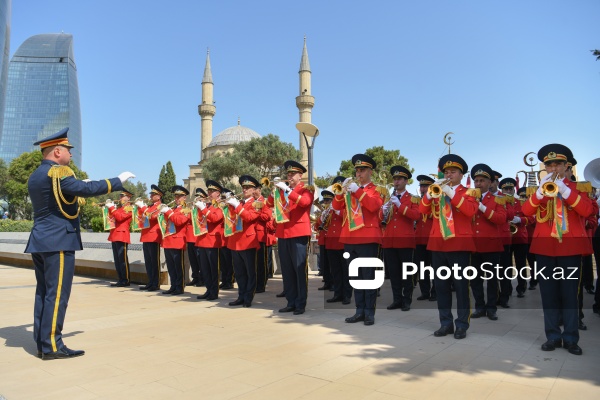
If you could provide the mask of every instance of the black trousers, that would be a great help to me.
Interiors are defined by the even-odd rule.
[[[273,267],[273,246],[266,246],[265,248],[267,275],[267,279],[266,279],[268,282],[268,278],[273,276],[274,272]]]
[[[421,269],[420,264],[422,261],[424,266],[431,266],[431,251],[427,250],[427,245],[417,245],[413,254],[413,262],[419,266],[419,270],[418,274],[419,280],[419,287],[422,295],[428,297],[436,297],[435,285],[432,285],[432,281],[433,277],[431,276],[428,278],[420,279]]]
[[[352,297],[353,287],[349,284],[348,269],[347,264],[343,257],[344,249],[337,250],[331,249],[326,249],[327,257],[333,280],[334,296],[335,298],[349,299]]]
[[[527,263],[530,268],[531,268],[530,271],[533,271],[534,265],[535,265],[536,257],[534,253],[529,252],[530,244],[528,244],[527,247]],[[530,287],[535,287],[538,283],[536,278],[534,277],[532,272],[532,275],[529,284]]]
[[[216,248],[208,248],[196,247],[196,252],[199,263],[202,270],[202,275],[204,279],[204,283],[209,297],[218,297],[219,291],[219,280],[220,254],[222,249]]]
[[[187,250],[188,258],[190,263],[191,275],[192,280],[196,279],[202,282],[203,280],[202,270],[200,264],[200,262],[197,256],[197,249],[194,242],[187,242]]]
[[[62,338],[62,330],[72,286],[75,266],[75,251],[61,251],[57,252],[31,253],[35,268],[36,286],[34,309],[33,335],[38,351],[45,353],[59,351],[64,345]]]
[[[361,314],[372,317],[375,315],[377,294],[377,289],[355,289],[354,291],[356,310],[356,314]],[[352,260],[359,257],[370,257],[377,258],[379,253],[379,244],[375,243],[370,243],[368,244],[344,244],[344,251],[350,254],[350,256],[347,260],[347,271]],[[358,273],[358,279],[369,280],[374,280],[375,276],[375,268],[359,268]],[[352,279],[357,279],[353,277]]]
[[[591,289],[594,287],[593,276],[593,259],[591,254],[582,256],[582,287],[586,289]]]
[[[470,257],[471,253],[466,251],[448,252],[432,251],[432,266],[436,274],[434,279],[437,295],[437,299],[440,322],[442,326],[451,326],[455,324],[457,328],[461,328],[467,330],[469,327],[471,308],[470,309],[469,286],[469,281],[465,279],[455,279],[451,277],[447,279],[441,279],[437,275],[441,267],[446,267],[451,268],[456,263],[461,269],[469,265]],[[452,307],[452,296],[451,285],[455,286],[454,287],[457,299],[457,319],[453,322]]]
[[[529,245],[527,244],[511,244],[511,250],[514,257],[515,266],[518,272],[517,281],[518,283],[516,289],[517,293],[524,293],[527,288],[527,281],[524,277],[527,260],[527,256]]]
[[[153,242],[143,242],[142,246],[144,257],[145,266],[148,278],[148,284],[152,287],[160,287],[160,247],[159,243]]]
[[[509,298],[512,294],[513,289],[512,284],[512,279],[504,279],[500,280],[499,285],[500,292],[499,294],[498,303],[504,304],[508,304]],[[499,263],[501,267],[500,272],[504,278],[506,275],[506,269],[512,266],[511,247],[510,245],[504,245],[504,250],[500,256],[500,263]]]
[[[404,306],[410,306],[412,302],[414,275],[403,279],[402,274],[402,262],[412,262],[413,258],[413,248],[384,248],[383,251],[384,252],[385,268],[389,276],[393,295],[393,303],[400,303]]]
[[[247,250],[232,250],[233,265],[235,273],[236,281],[238,288],[238,300],[242,300],[246,303],[252,303],[256,289],[256,256],[257,252],[256,249],[249,249]]]
[[[118,241],[114,241],[116,242],[112,242],[112,248],[114,261],[116,270],[118,277],[118,283],[130,284],[129,267],[127,252],[127,243]]]
[[[221,247],[220,258],[221,282],[225,285],[232,286],[234,281],[233,272],[233,266],[231,250],[226,247]]]
[[[260,242],[260,248],[256,252],[256,291],[262,292],[266,290],[267,275],[266,252],[266,245],[264,242]]]
[[[320,270],[322,273],[325,286],[329,287],[333,287],[333,276],[331,272],[331,269],[325,245],[319,245],[320,263]]]
[[[305,309],[307,300],[308,278],[307,274],[308,264],[308,246],[310,242],[310,236],[301,236],[292,238],[280,238],[278,241],[278,249],[281,265],[284,290],[288,307],[294,307],[297,309]]]
[[[597,276],[596,283],[596,287],[594,299],[594,307],[596,308],[600,307],[600,291],[599,287],[600,283],[600,226],[596,230],[592,239],[593,248],[594,252],[594,256],[596,263],[596,272]]]
[[[544,275],[538,275],[544,315],[545,334],[548,340],[561,340],[573,343],[578,343],[579,337],[578,323],[579,319],[578,293],[579,281],[581,270],[581,256],[550,257],[537,254],[536,259],[539,270],[545,266]],[[562,272],[566,278],[571,274],[570,268],[577,268],[574,279],[563,279],[554,276],[556,272]],[[562,332],[558,322],[562,319],[565,328]]]
[[[175,290],[179,290],[183,291],[185,287],[184,272],[184,249],[164,249],[166,263],[171,283],[171,289]]]
[[[484,311],[497,312],[497,302],[499,294],[499,289],[498,280],[495,273],[489,279],[485,281],[487,284],[487,302],[485,298],[483,284],[484,282],[482,264],[485,263],[491,263],[484,266],[485,269],[489,271],[495,271],[495,267],[499,263],[500,257],[500,252],[492,252],[488,253],[471,253],[471,265],[477,269],[477,276],[471,280],[470,284],[474,299],[475,299],[475,307],[476,311]],[[488,278],[490,274],[485,272],[485,277]]]

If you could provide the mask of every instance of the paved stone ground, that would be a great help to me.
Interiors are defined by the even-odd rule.
[[[110,288],[107,281],[76,276],[65,324],[65,342],[70,348],[87,350],[85,356],[69,360],[42,361],[36,358],[31,328],[35,279],[32,270],[0,265],[0,396],[9,399],[132,399],[197,398],[288,399],[298,398],[325,399],[453,399],[530,399],[600,398],[600,317],[588,311],[586,320],[589,330],[582,332],[580,343],[585,355],[579,357],[568,354],[564,349],[543,353],[539,346],[544,342],[542,312],[539,308],[539,290],[528,291],[525,299],[512,298],[510,303],[526,307],[499,311],[499,320],[495,322],[484,319],[473,320],[466,339],[436,338],[431,333],[440,326],[433,303],[415,301],[412,311],[386,310],[390,295],[389,282],[382,290],[374,326],[344,324],[344,317],[353,315],[353,308],[324,308],[324,293],[316,290],[322,280],[314,275],[309,278],[309,302],[306,315],[296,316],[274,312],[286,304],[275,296],[282,288],[281,279],[270,280],[267,292],[256,296],[252,308],[232,308],[226,304],[237,296],[234,291],[223,291],[218,302],[199,301],[195,298],[204,288],[186,288],[186,295],[173,297],[139,291],[135,288]],[[592,296],[586,294],[586,309],[591,309]]]

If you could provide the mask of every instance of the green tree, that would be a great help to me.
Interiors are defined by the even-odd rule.
[[[328,173],[327,173],[323,176],[317,177],[315,180],[315,186],[319,188],[324,189],[330,186],[332,181],[335,176]]]
[[[167,164],[162,167],[158,180],[158,185],[165,193],[162,200],[163,203],[168,203],[170,202],[175,198],[171,192],[172,187],[176,185],[176,176],[173,169],[172,165],[170,161],[168,161]]]
[[[41,151],[31,151],[33,152],[24,153],[12,160],[8,169],[9,180],[4,184],[4,190],[6,194],[6,199],[9,204],[9,212],[14,219],[33,219],[33,209],[29,198],[27,185],[29,177],[41,163],[43,157]]]
[[[406,167],[409,171],[414,172],[414,169],[410,167],[408,159],[400,154],[400,150],[385,150],[383,146],[375,146],[366,150],[364,154],[365,154],[373,158],[377,165],[373,175],[373,181],[378,184],[383,185],[394,183],[388,170],[393,166],[400,165]],[[354,168],[351,160],[344,160],[340,164],[340,168],[337,174],[349,177],[355,177]],[[412,179],[408,181],[412,184]]]
[[[599,61],[600,59],[600,50],[596,49],[594,50],[589,50],[592,52],[593,56],[597,57],[596,58],[596,61]]]
[[[137,198],[147,198],[147,186],[146,184],[139,181],[135,183],[128,181],[126,181],[123,185],[125,189],[133,194],[132,203]]]

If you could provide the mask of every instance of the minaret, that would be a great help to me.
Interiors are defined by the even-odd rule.
[[[314,104],[314,98],[311,94],[311,74],[307,50],[306,43],[306,35],[304,38],[304,45],[301,60],[299,74],[299,96],[296,97],[296,104],[299,110],[299,122],[307,122],[311,123],[311,115]],[[301,164],[307,167],[308,165],[308,151],[306,143],[302,133],[299,133],[299,148],[302,154]],[[302,179],[307,179],[307,175],[306,176]]]
[[[212,130],[213,118],[216,112],[216,107],[214,106],[213,95],[213,83],[210,65],[210,59],[209,50],[207,50],[207,55],[202,84],[202,104],[198,106],[198,112],[201,117],[201,150],[200,159],[201,161],[205,159],[204,151],[210,143],[212,139]]]

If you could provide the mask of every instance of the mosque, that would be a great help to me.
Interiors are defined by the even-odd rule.
[[[261,137],[258,133],[247,127],[241,126],[239,119],[237,125],[227,128],[213,137],[213,119],[216,113],[213,97],[214,86],[210,63],[210,55],[208,52],[202,82],[202,102],[198,107],[198,113],[201,119],[201,144],[200,161],[196,164],[190,165],[189,177],[184,180],[184,185],[191,192],[199,187],[205,187],[205,182],[202,172],[202,165],[204,161],[221,154],[233,151],[233,144]],[[311,122],[312,109],[314,105],[314,98],[311,94],[311,73],[306,44],[306,38],[304,38],[304,44],[301,58],[299,74],[299,94],[296,98],[296,104],[299,110],[299,122]],[[299,146],[302,156],[301,162],[304,166],[308,166],[308,149],[300,131],[298,134]],[[302,179],[306,180],[308,176],[306,174]]]

